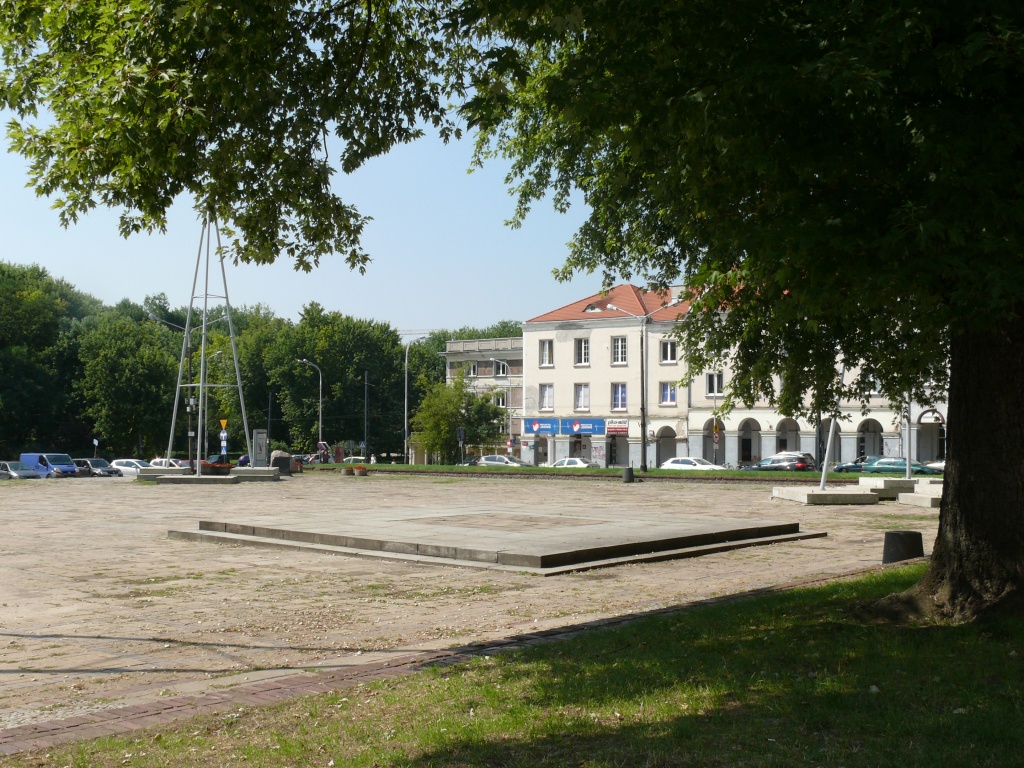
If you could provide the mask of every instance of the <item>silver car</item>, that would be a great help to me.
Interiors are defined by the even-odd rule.
[[[43,475],[23,462],[19,461],[4,461],[0,463],[0,479],[41,479]]]

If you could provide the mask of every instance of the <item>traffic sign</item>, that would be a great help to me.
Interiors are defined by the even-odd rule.
[[[713,441],[715,445],[718,445],[720,440],[720,436],[718,431],[716,430],[714,433],[713,437]]]
[[[220,422],[222,429],[226,429],[228,419],[221,419]]]

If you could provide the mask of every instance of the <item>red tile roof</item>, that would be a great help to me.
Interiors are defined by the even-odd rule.
[[[649,315],[652,322],[671,322],[686,313],[689,305],[686,301],[671,307],[664,307],[672,298],[670,292],[647,292],[630,284],[621,284],[612,288],[605,294],[596,294],[576,302],[526,321],[527,323],[561,321],[591,321],[627,317],[626,312],[638,317]],[[610,304],[624,311],[622,312],[607,308]]]

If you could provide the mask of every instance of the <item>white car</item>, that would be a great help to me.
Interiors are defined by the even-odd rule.
[[[153,459],[148,462],[150,466],[160,468],[187,468],[188,464],[186,461],[179,459],[158,457]]]
[[[486,455],[478,459],[477,466],[506,467],[521,467],[528,466],[527,464],[514,456],[502,455]]]
[[[593,461],[589,461],[581,458],[563,458],[549,465],[553,468],[578,468],[582,469],[591,468],[597,468],[601,466],[598,463]]]
[[[696,457],[675,457],[665,461],[660,465],[660,469],[677,470],[723,470],[725,467],[711,463],[705,459]]]
[[[138,477],[140,469],[147,468],[151,466],[149,462],[143,460],[129,459],[117,459],[112,462],[111,466],[120,470],[124,477]]]

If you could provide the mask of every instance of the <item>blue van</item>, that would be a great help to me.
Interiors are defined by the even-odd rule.
[[[21,461],[37,471],[44,477],[73,477],[77,475],[77,468],[69,455],[60,453],[22,453],[20,459]]]

